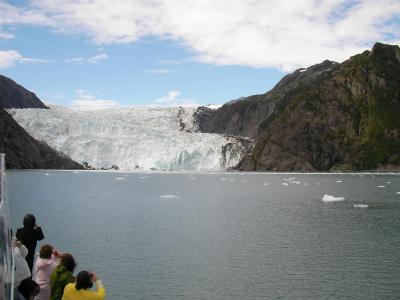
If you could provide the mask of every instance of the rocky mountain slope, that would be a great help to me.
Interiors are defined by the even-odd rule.
[[[65,155],[53,149],[45,143],[37,141],[26,132],[4,109],[15,108],[39,108],[48,109],[35,94],[27,90],[10,79],[4,76],[0,75],[0,153],[6,153],[6,167],[16,169],[33,169],[37,168],[46,169],[83,169],[83,166],[73,161]]]
[[[202,131],[248,136],[256,139],[256,144],[251,155],[246,156],[239,168],[243,170],[315,171],[342,170],[400,169],[400,47],[376,43],[371,51],[366,51],[349,59],[341,64],[329,61],[304,69],[300,69],[284,77],[272,90],[265,94],[248,97],[242,100],[226,104],[214,112],[204,110],[198,119],[199,127]]]
[[[14,120],[5,110],[0,108],[0,152],[6,153],[6,167],[14,169],[83,169],[83,166],[73,161],[68,157],[61,153],[57,152],[44,143],[37,141],[33,138],[20,126]]]
[[[29,91],[9,78],[8,78],[0,74],[0,107],[3,108],[44,108],[44,109],[48,108],[35,94]]]

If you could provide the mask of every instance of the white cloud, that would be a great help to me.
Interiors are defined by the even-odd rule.
[[[171,70],[167,69],[150,69],[145,71],[148,72],[146,73],[153,74],[164,75],[172,72]]]
[[[154,100],[154,105],[159,106],[169,107],[186,106],[200,106],[194,100],[187,98],[179,98],[180,94],[181,94],[180,91],[176,90],[171,90],[173,91],[168,91],[167,95],[161,98]]]
[[[257,67],[275,67],[285,70],[302,67],[328,59],[341,61],[368,48],[376,41],[388,42],[400,40],[400,22],[392,22],[400,13],[400,1],[396,0],[268,0],[248,0],[204,0],[200,1],[186,0],[113,0],[111,5],[108,0],[34,0],[29,7],[18,9],[2,2],[7,13],[0,17],[0,24],[27,23],[49,26],[61,32],[85,35],[96,44],[132,43],[145,36],[158,36],[162,38],[175,40],[189,47],[195,54],[195,59],[212,64],[243,65]]]
[[[0,40],[9,39],[13,39],[14,37],[14,35],[3,31],[3,30],[0,29]]]
[[[47,63],[51,60],[32,58],[30,58],[22,56],[18,51],[12,50],[0,50],[0,69],[3,68],[7,68],[12,67],[17,64],[20,63]]]
[[[103,53],[98,55],[97,55],[87,58],[79,57],[67,59],[65,61],[66,63],[77,64],[94,64],[106,59],[110,58],[109,57],[107,54]]]
[[[118,102],[113,100],[97,98],[97,97],[92,95],[86,91],[84,90],[77,90],[76,93],[76,98],[71,101],[69,107],[76,110],[97,110],[115,108],[122,107],[122,105]]]

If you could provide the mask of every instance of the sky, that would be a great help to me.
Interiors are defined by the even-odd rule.
[[[398,45],[400,41],[400,0],[217,0],[56,0],[8,1],[0,0],[0,72],[33,92],[43,101],[71,107],[92,109],[136,105],[148,105],[167,106],[221,104],[240,97],[268,92],[286,73],[329,59],[340,62],[371,47],[377,41]]]

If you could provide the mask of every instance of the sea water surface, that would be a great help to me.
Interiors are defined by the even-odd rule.
[[[78,261],[77,271],[85,269],[96,272],[105,285],[108,299],[356,299],[400,299],[400,176],[372,174],[275,174],[229,173],[206,174],[188,173],[144,173],[48,171],[7,171],[7,184],[13,230],[21,226],[25,213],[33,213],[44,230],[45,238],[39,245],[49,243],[65,252],[71,252]],[[334,197],[345,197],[340,201],[322,202],[325,194]]]

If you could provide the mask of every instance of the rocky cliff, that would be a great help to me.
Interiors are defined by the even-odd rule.
[[[35,94],[29,91],[12,80],[0,74],[0,107],[3,108],[44,108],[44,109],[48,108]]]
[[[6,153],[6,167],[16,169],[34,169],[38,168],[45,169],[83,169],[83,166],[61,153],[56,151],[45,143],[37,141],[32,137],[20,126],[14,120],[11,115],[6,112],[3,108],[40,108],[47,109],[48,107],[44,105],[42,101],[33,93],[27,90],[10,79],[4,76],[0,75],[0,153]]]
[[[256,139],[256,144],[252,152],[241,163],[239,169],[246,170],[313,171],[391,169],[400,169],[400,47],[376,43],[371,51],[366,51],[349,59],[341,64],[329,61],[304,69],[300,69],[286,76],[270,91],[265,94],[248,97],[242,100],[226,104],[219,109],[202,115],[200,128],[204,131],[248,136]]]
[[[57,152],[44,143],[37,141],[33,138],[21,127],[13,119],[5,110],[0,108],[0,153],[6,153],[6,167],[14,169],[83,169],[83,166],[73,161],[68,157],[61,153]]]

